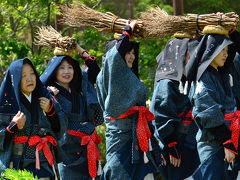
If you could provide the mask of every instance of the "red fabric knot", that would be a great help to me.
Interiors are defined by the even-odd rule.
[[[182,123],[187,124],[191,124],[194,119],[192,115],[192,110],[189,110],[185,115],[184,112],[179,113],[178,116],[182,118],[183,118]],[[184,118],[188,118],[189,119],[184,119]]]
[[[138,141],[140,148],[143,152],[147,152],[149,145],[148,139],[152,138],[151,137],[151,133],[148,125],[148,121],[151,121],[155,119],[153,114],[151,113],[147,107],[143,106],[133,106],[124,113],[117,118],[115,119],[122,119],[127,117],[138,112],[138,120],[136,129],[136,133]],[[110,117],[109,120],[115,120],[114,118]]]
[[[229,113],[225,114],[225,120],[227,121],[231,121],[230,130],[232,133],[232,137],[231,137],[234,147],[235,145],[236,150],[238,150],[239,133],[240,131],[240,111],[238,110],[236,110],[235,113]]]
[[[50,143],[54,145],[55,146],[57,146],[57,143],[55,139],[51,136],[40,137],[40,136],[35,135],[30,137],[28,142],[29,146],[36,146],[36,153],[35,151],[36,159],[36,169],[40,169],[39,152],[41,150],[43,150],[43,153],[50,165],[53,166],[54,162],[54,160],[50,147],[49,148],[48,143]],[[15,137],[13,140],[14,143],[26,143],[26,142],[28,138],[27,136],[18,136],[20,137]]]
[[[97,175],[97,166],[96,161],[97,161],[101,160],[99,150],[96,144],[100,144],[102,141],[101,137],[97,135],[96,131],[94,129],[94,132],[90,135],[80,132],[68,129],[67,132],[68,134],[76,137],[81,138],[81,145],[87,145],[87,149],[88,165],[89,173],[92,178],[95,178]]]
[[[192,115],[192,110],[189,110],[187,114],[184,116],[187,118],[191,118],[191,120],[195,120],[194,119]]]
[[[179,143],[175,142],[171,142],[173,143],[169,143],[168,146],[169,147],[173,147]]]

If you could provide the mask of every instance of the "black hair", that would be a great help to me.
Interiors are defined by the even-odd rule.
[[[61,64],[65,61],[73,67],[74,73],[72,81],[69,84],[69,86],[71,90],[74,94],[78,94],[79,92],[79,90],[75,88],[77,87],[75,86],[78,82],[79,78],[81,78],[81,74],[79,74],[80,72],[78,70],[77,64],[73,61],[76,61],[72,58],[68,56],[67,56],[63,58],[62,61],[55,70],[51,79],[49,83],[49,85],[53,85],[54,86],[55,81],[56,83],[56,76],[57,70]],[[81,92],[81,89],[80,90]]]
[[[135,41],[131,42],[130,42],[128,47],[127,52],[130,52],[133,48],[134,50],[134,52],[135,58],[132,65],[132,68],[131,68],[134,74],[139,78],[138,67],[139,51],[139,43]]]

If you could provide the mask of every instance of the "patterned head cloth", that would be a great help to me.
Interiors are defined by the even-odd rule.
[[[43,87],[35,68],[29,59],[25,58],[26,59],[15,60],[17,61],[12,62],[8,69],[8,70],[3,81],[1,85],[0,92],[0,113],[8,114],[11,115],[15,115],[20,109],[21,111],[20,101],[21,81],[22,68],[24,63],[26,63],[30,65],[33,69],[36,75],[36,87],[34,91],[37,95],[38,97],[42,97],[43,96],[47,97],[48,93],[47,89]]]
[[[187,56],[188,46],[189,39],[187,38],[179,39],[181,38],[174,38],[170,40],[169,40],[164,49],[156,58],[156,59],[158,63],[158,67],[156,72],[155,81],[156,82],[162,79],[170,79],[178,81],[181,80],[183,72],[184,66],[185,61]]]
[[[134,41],[130,41],[128,45],[128,46],[124,47],[128,50],[126,51],[131,51],[129,50],[134,49],[135,60],[134,61],[132,65],[132,68],[131,68],[134,73],[137,77],[139,77],[138,72],[138,67],[139,51],[139,42]],[[108,41],[107,42],[105,46],[105,53],[102,58],[102,63],[104,63],[107,52],[111,49],[116,45],[117,41],[116,39],[112,39]]]
[[[205,34],[201,39],[201,40],[195,49],[187,65],[186,66],[186,71],[187,77],[192,77],[192,80],[198,80],[202,77],[201,76],[203,73],[218,54],[227,46],[232,44],[233,42],[228,38],[226,36],[214,34]],[[222,70],[228,66],[228,64],[231,64],[235,54],[235,53],[230,46],[229,49],[229,53],[228,58],[224,66],[225,67],[220,69]]]

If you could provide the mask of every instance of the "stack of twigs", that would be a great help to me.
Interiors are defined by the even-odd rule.
[[[37,35],[35,38],[35,44],[40,46],[44,46],[48,47],[53,48],[57,47],[67,51],[68,50],[73,50],[77,47],[76,40],[77,39],[66,36],[64,37],[52,27],[50,26],[46,26],[48,27],[42,27],[38,29]]]
[[[60,5],[60,9],[61,8],[64,21],[64,23],[70,26],[77,27],[92,27],[98,29],[99,31],[110,32],[108,33],[115,32],[122,33],[123,27],[127,24],[128,20],[120,18],[112,13],[110,12],[102,13],[92,9],[78,2],[74,1],[72,6],[70,6]],[[137,36],[142,36],[142,34],[141,29],[142,25],[141,21],[138,21],[138,25],[134,31],[134,35]]]
[[[190,32],[203,29],[207,25],[220,25],[224,27],[229,30],[237,26],[239,20],[239,16],[233,12],[227,13],[220,16],[213,14],[205,14],[201,15],[193,14],[189,14],[186,16],[175,16],[169,15],[158,7],[156,8],[149,8],[147,12],[141,13],[141,17],[138,21],[137,25],[134,30],[134,35],[139,36],[145,38],[150,38],[163,37],[168,36],[180,31]],[[112,32],[116,32],[121,33],[128,20],[119,18],[115,15],[111,13],[102,13],[89,8],[82,4],[75,1],[71,7],[65,6],[60,6],[61,8],[64,19],[64,22],[68,25],[76,27],[92,27],[98,29],[99,31]]]
[[[141,21],[142,19],[144,25],[143,30],[143,36],[147,38],[162,37],[172,35],[176,32],[181,31],[183,30],[186,24],[185,23],[184,17],[180,16],[175,16],[169,15],[158,7],[156,8],[149,8],[147,12],[145,12],[141,13]]]
[[[187,14],[187,16],[175,16],[169,15],[158,7],[156,8],[149,8],[148,12],[141,13],[141,19],[144,26],[143,28],[144,32],[144,37],[150,37],[148,38],[158,37],[162,37],[174,34],[176,32],[182,31],[191,33],[197,30],[202,30],[205,26],[210,25],[220,25],[224,27],[225,29],[229,30],[237,26],[237,25],[239,21],[239,16],[233,12],[226,13],[219,16],[213,13],[214,14],[204,14],[200,15],[196,14]]]

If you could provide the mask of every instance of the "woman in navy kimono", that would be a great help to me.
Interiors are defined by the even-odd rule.
[[[193,116],[199,128],[197,135],[197,141],[198,151],[201,163],[194,175],[194,179],[236,179],[232,176],[238,174],[233,172],[234,170],[233,164],[238,148],[239,126],[238,127],[240,113],[236,110],[236,105],[230,82],[231,76],[229,73],[229,67],[233,66],[232,61],[232,56],[229,56],[229,50],[232,41],[225,36],[216,34],[205,34],[201,40],[189,62],[189,66],[187,69],[188,75],[193,73],[196,74],[196,81],[191,89],[192,93],[192,101],[194,105],[193,110]]]
[[[13,160],[13,168],[18,169],[25,169],[32,172],[40,178],[47,178],[45,177],[54,178],[54,164],[56,161],[54,150],[57,145],[57,140],[61,138],[66,129],[64,114],[59,105],[43,86],[34,67],[29,59],[25,58],[12,62],[2,83],[0,90],[0,170],[3,171],[7,168],[9,168],[9,163]]]
[[[58,166],[61,180],[77,179],[81,179],[83,180],[95,178],[97,175],[97,170],[100,170],[100,156],[97,144],[101,143],[101,138],[96,133],[95,126],[100,125],[103,121],[102,112],[98,103],[96,91],[94,85],[98,73],[100,69],[93,57],[90,57],[88,53],[80,48],[76,49],[85,56],[85,62],[88,67],[88,71],[81,71],[78,61],[68,56],[57,56],[53,57],[48,66],[41,77],[41,81],[47,86],[51,86],[55,88],[59,91],[56,97],[64,111],[68,119],[67,131],[60,143],[61,147],[59,153],[63,159],[63,162],[58,164]],[[99,168],[96,167],[99,163]]]
[[[116,44],[112,42],[113,46],[107,53],[102,68],[97,78],[97,88],[98,98],[103,111],[104,111],[104,117],[107,128],[106,131],[106,162],[102,178],[110,180],[115,179],[129,180],[130,179],[138,180],[149,179],[153,179],[153,175],[150,173],[154,172],[154,168],[150,154],[149,141],[151,134],[148,123],[154,119],[152,113],[147,109],[145,104],[147,89],[145,85],[140,81],[135,73],[134,68],[138,59],[138,50],[139,46],[137,42],[129,42],[129,39],[133,32],[133,28],[136,22],[135,20],[129,25],[125,26],[123,33]]]
[[[160,166],[160,173],[163,178],[171,180],[184,179],[192,175],[194,171],[198,166],[199,162],[195,137],[197,131],[197,127],[195,123],[193,123],[192,112],[192,106],[188,97],[189,90],[190,86],[188,81],[186,80],[185,69],[185,65],[189,59],[189,55],[194,49],[195,44],[197,44],[200,39],[199,38],[190,40],[187,38],[176,38],[169,40],[163,51],[157,56],[158,66],[155,78],[155,86],[150,109],[153,113],[155,117],[154,126],[155,124],[155,135],[162,145],[166,160],[166,166]]]

